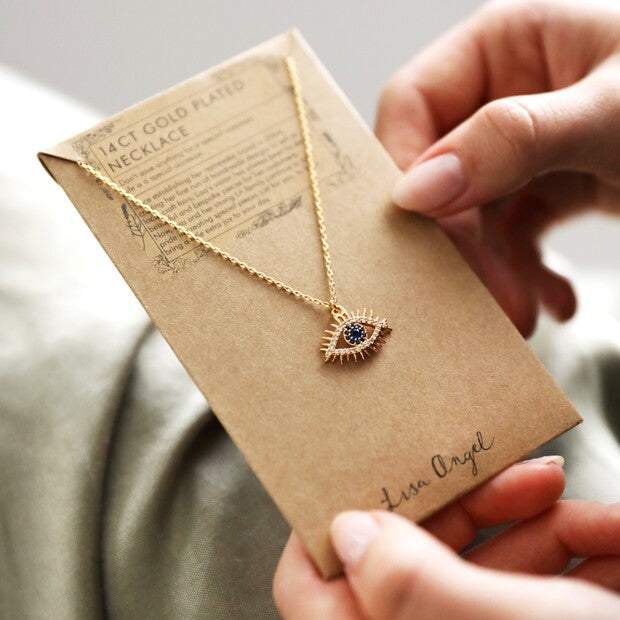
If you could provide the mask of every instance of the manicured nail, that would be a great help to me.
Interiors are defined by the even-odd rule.
[[[543,464],[554,464],[562,468],[565,462],[563,457],[559,455],[553,455],[551,456],[546,456],[529,459],[521,462],[524,464],[534,463]]]
[[[369,545],[379,532],[379,528],[371,516],[364,512],[358,511],[347,511],[336,516],[331,525],[331,538],[337,554],[346,568],[354,567],[365,552]]]
[[[397,182],[393,190],[392,197],[394,203],[403,208],[423,212],[429,212],[453,200],[463,193],[467,185],[467,180],[464,167],[459,157],[453,153],[446,153],[425,161],[411,169]]]

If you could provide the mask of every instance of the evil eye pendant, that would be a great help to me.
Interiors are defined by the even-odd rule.
[[[331,325],[332,329],[327,329],[323,338],[324,342],[322,348],[326,362],[339,360],[341,364],[345,361],[349,361],[352,357],[356,363],[358,358],[363,359],[369,356],[371,352],[377,352],[385,342],[384,337],[392,331],[387,323],[387,319],[383,319],[373,316],[373,311],[364,309],[351,314],[342,308],[334,317],[336,322]]]

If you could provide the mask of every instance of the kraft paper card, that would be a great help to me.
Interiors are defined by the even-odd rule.
[[[292,30],[118,114],[87,131],[39,154],[41,162],[64,190],[161,331],[327,579],[341,570],[330,544],[327,530],[333,515],[344,509],[389,509],[419,521],[574,425],[581,419],[453,246],[433,222],[392,206],[389,193],[400,172],[299,34]],[[139,198],[254,267],[306,293],[328,300],[327,284],[298,122],[283,58],[289,54],[295,58],[308,112],[340,304],[351,310],[370,306],[394,328],[380,352],[356,363],[325,363],[321,350],[323,333],[333,320],[326,308],[300,301],[235,268],[104,187],[74,162],[84,159]]]

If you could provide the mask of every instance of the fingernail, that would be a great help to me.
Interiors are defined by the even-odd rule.
[[[365,552],[369,545],[379,532],[379,528],[371,516],[364,512],[358,511],[347,511],[336,516],[331,525],[331,538],[337,554],[346,568],[354,567]]]
[[[393,190],[392,197],[394,203],[403,208],[423,212],[431,211],[453,200],[463,193],[467,185],[467,180],[465,170],[460,158],[455,153],[446,153],[428,160],[409,170],[396,184]]]
[[[562,468],[565,461],[563,457],[559,455],[554,455],[548,456],[539,457],[523,461],[526,464],[531,463],[550,464],[554,464]]]

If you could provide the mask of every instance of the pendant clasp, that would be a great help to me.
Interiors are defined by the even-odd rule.
[[[342,306],[338,304],[332,306],[331,311],[333,317],[337,320],[343,320],[349,317],[347,310]]]

